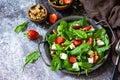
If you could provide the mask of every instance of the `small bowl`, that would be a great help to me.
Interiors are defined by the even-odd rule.
[[[61,5],[56,5],[51,2],[51,0],[48,0],[48,2],[54,9],[59,10],[63,10],[67,9],[70,5],[71,4]]]
[[[44,21],[47,17],[47,10],[43,5],[37,4],[35,5],[33,5],[33,6],[29,8],[28,12],[28,16],[31,21],[38,23]]]

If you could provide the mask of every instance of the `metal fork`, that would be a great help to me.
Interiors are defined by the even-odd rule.
[[[116,61],[114,66],[113,71],[111,78],[111,80],[114,80],[116,71],[118,68],[117,69],[120,57],[120,38],[115,48],[115,50],[117,54],[117,56]]]

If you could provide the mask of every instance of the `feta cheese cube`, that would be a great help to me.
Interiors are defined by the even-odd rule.
[[[75,62],[72,67],[74,69],[79,68],[78,64],[79,63]]]
[[[57,49],[55,44],[52,45],[52,50],[56,50]]]
[[[92,57],[93,58],[88,58],[88,63],[94,63],[94,58]]]
[[[96,31],[95,30],[92,26],[90,30],[92,31]]]
[[[60,53],[60,58],[64,60],[67,59],[67,54],[63,53]]]
[[[74,49],[75,47],[76,46],[72,43],[70,46],[70,49]]]
[[[97,40],[97,45],[99,46],[103,46],[105,43],[101,40]]]

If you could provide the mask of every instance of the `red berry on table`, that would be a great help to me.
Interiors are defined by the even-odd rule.
[[[50,23],[54,24],[58,19],[58,14],[54,13],[49,15],[49,19]]]
[[[37,31],[33,30],[29,30],[27,33],[27,37],[31,40],[35,40],[39,37],[39,33]]]

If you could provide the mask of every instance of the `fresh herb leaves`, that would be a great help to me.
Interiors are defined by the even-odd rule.
[[[17,26],[16,27],[14,30],[17,34],[25,29],[27,25],[28,21],[26,21],[21,24]]]
[[[39,60],[37,59],[41,56],[40,55],[39,51],[35,51],[26,56],[24,67],[28,64],[33,63],[37,60]]]
[[[59,53],[57,53],[53,58],[51,62],[51,70],[54,71],[59,70],[62,66],[62,62],[59,56]]]

